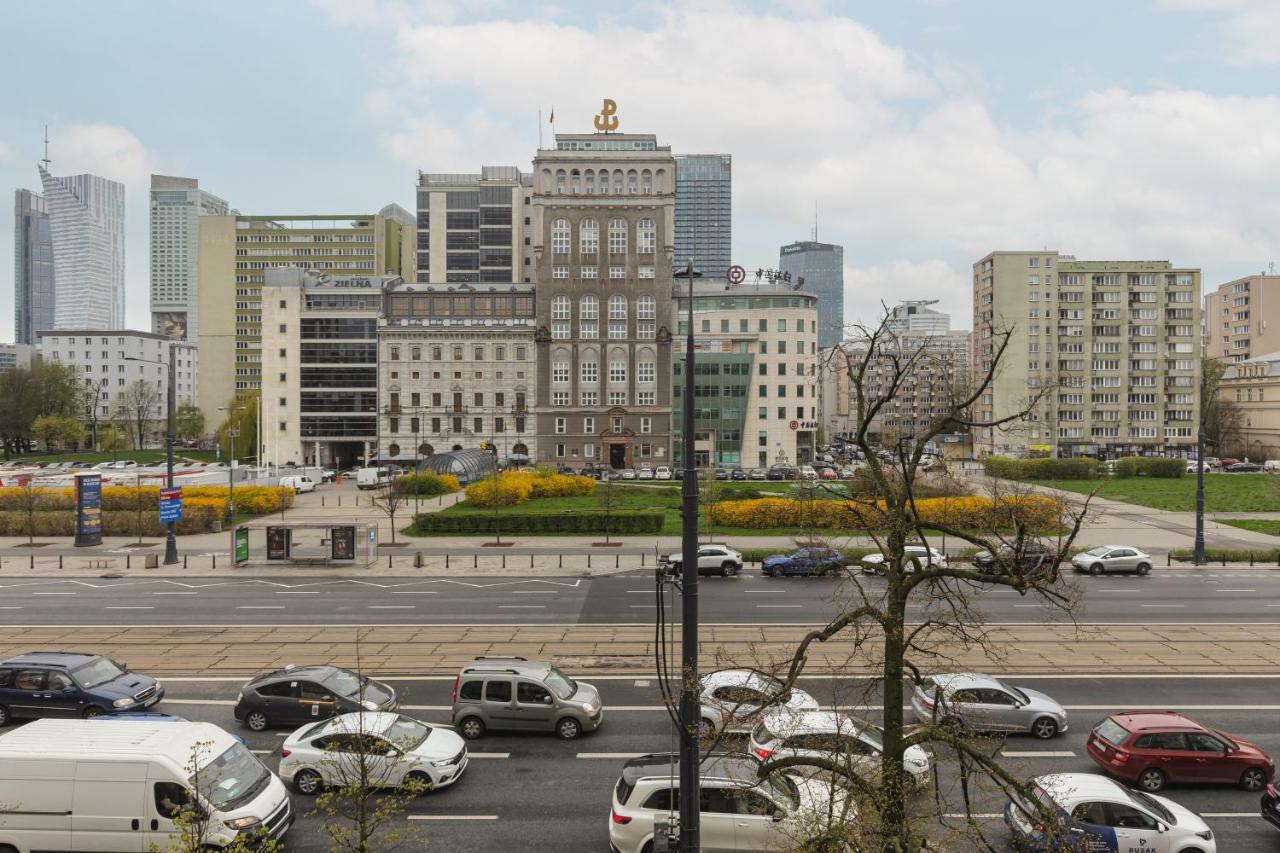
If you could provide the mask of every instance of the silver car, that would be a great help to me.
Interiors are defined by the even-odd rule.
[[[1076,555],[1072,560],[1072,565],[1076,572],[1085,572],[1095,575],[1100,575],[1110,572],[1133,572],[1139,575],[1147,575],[1151,570],[1154,561],[1150,555],[1136,548],[1127,546],[1106,545],[1097,547]]]
[[[725,545],[715,544],[698,546],[698,575],[719,575],[731,578],[743,568],[743,557],[741,553]],[[682,571],[683,553],[675,553],[660,557],[660,561],[669,567],[671,571],[678,573]]]
[[[1050,739],[1068,729],[1066,710],[1057,702],[1039,691],[1015,687],[990,676],[972,673],[956,673],[928,676],[915,687],[912,698],[912,707],[917,719],[922,721],[955,719],[974,730],[1001,732],[1025,732],[1041,739]]]
[[[701,732],[704,737],[710,737],[722,731],[733,733],[748,733],[754,728],[763,712],[771,708],[785,708],[793,711],[818,710],[818,702],[809,694],[797,688],[787,691],[778,680],[751,670],[721,670],[709,674],[701,679],[698,686],[701,708]]]
[[[846,713],[834,711],[805,711],[794,713],[779,709],[766,713],[753,731],[750,740],[750,751],[762,761],[778,758],[801,758],[818,759],[845,766],[853,773],[873,784],[879,784],[884,739],[881,730],[868,722],[860,720]],[[904,752],[903,767],[917,785],[928,781],[931,764],[929,753],[917,745],[912,745]],[[800,771],[804,776],[802,768],[792,767],[787,772]]]
[[[553,731],[562,739],[569,740],[596,729],[602,724],[604,711],[600,694],[594,686],[570,678],[550,663],[528,660],[522,657],[479,657],[463,668],[455,680],[452,710],[452,722],[457,731],[468,740],[477,739],[490,730]]]
[[[903,550],[904,560],[904,567],[907,573],[913,573],[916,568],[915,562],[909,562],[910,558],[916,558],[927,568],[946,568],[949,560],[945,554],[937,549],[920,545],[906,545]],[[864,574],[878,575],[884,573],[888,555],[881,553],[874,553],[864,556],[860,561]]]

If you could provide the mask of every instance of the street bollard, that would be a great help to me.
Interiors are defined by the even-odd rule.
[[[592,567],[591,564],[592,560],[592,556],[589,552],[588,557],[588,565],[587,567],[589,571]]]
[[[35,567],[34,562],[34,555],[30,555],[30,567],[33,571]]]
[[[415,552],[415,557],[414,564],[415,568],[424,568],[424,560],[423,555],[421,551]]]
[[[1250,567],[1254,567],[1254,551],[1253,553],[1251,549],[1249,553],[1250,555]]]
[[[187,555],[183,554],[183,566],[184,570],[187,569],[188,565],[187,560]]]
[[[126,567],[128,570],[131,566],[131,555],[127,554],[126,557]]]
[[[473,555],[473,569],[478,569],[478,555]]]
[[[445,558],[446,558],[445,563],[445,567],[447,571],[449,568],[449,564],[450,558],[448,553],[446,553]]]
[[[393,559],[392,555],[388,555],[388,567],[389,569],[393,568]]]
[[[532,553],[530,555],[530,569],[534,569],[534,557]]]
[[[502,569],[505,570],[506,568],[506,558],[505,552],[502,556]]]
[[[563,554],[560,554],[558,558],[558,568],[563,569]]]
[[[322,495],[322,499],[321,497],[322,503],[322,508],[326,507],[325,506],[325,496]]]
[[[620,556],[619,554],[615,554],[615,569],[621,568],[620,567]]]
[[[63,567],[63,559],[62,555],[59,555],[58,560],[58,568],[61,570]]]

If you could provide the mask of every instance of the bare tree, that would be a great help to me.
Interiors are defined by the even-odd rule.
[[[140,379],[127,386],[117,397],[116,406],[119,420],[128,425],[128,430],[134,435],[135,449],[144,450],[148,426],[159,419],[164,399],[164,392],[159,384]]]
[[[1207,357],[1202,360],[1200,395],[1206,447],[1215,453],[1224,454],[1240,445],[1244,418],[1242,410],[1233,400],[1221,396],[1221,385],[1227,365],[1222,360]],[[1242,456],[1247,454],[1248,448],[1244,448]]]
[[[373,504],[388,516],[391,528],[391,545],[396,544],[396,524],[395,519],[398,512],[408,503],[410,496],[406,493],[395,488],[394,482],[389,482],[375,494],[372,500]]]

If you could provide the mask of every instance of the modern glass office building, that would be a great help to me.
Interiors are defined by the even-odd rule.
[[[54,318],[53,329],[115,330],[124,327],[125,271],[125,189],[123,184],[91,174],[57,177],[41,167],[40,172],[49,219],[53,250]]]
[[[199,188],[197,179],[152,174],[150,193],[150,305],[153,332],[178,340],[195,340],[198,336],[198,280],[199,216],[226,216],[229,208],[226,201]]]
[[[55,298],[53,274],[53,252],[49,219],[43,195],[24,189],[17,189],[15,193],[14,222],[15,293],[14,298],[15,340],[17,344],[32,345],[36,343],[35,332],[54,328],[54,312]]]
[[[843,319],[844,289],[843,276],[843,250],[841,246],[813,241],[800,241],[781,247],[779,269],[790,274],[792,285],[817,295],[819,316],[818,347],[824,349],[839,344],[844,338]],[[801,276],[805,281],[799,285]]]
[[[707,155],[676,155],[676,197],[674,266],[681,269],[691,258],[697,270],[709,277],[722,278],[731,264],[731,235],[732,167],[731,156],[719,154]]]

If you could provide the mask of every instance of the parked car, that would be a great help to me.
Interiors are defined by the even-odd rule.
[[[791,850],[796,838],[816,833],[836,814],[843,821],[857,821],[852,805],[845,809],[840,789],[816,779],[798,779],[781,773],[759,778],[759,762],[746,756],[713,753],[702,759],[699,766],[701,850],[711,853],[744,850]],[[649,853],[657,848],[654,825],[660,820],[665,823],[678,806],[679,757],[675,754],[649,754],[628,760],[613,790],[609,822],[609,848],[616,853]]]
[[[653,468],[647,466],[643,466],[636,471],[636,480],[654,480],[655,477]]]
[[[1274,827],[1280,830],[1280,792],[1278,792],[1274,783],[1267,785],[1260,801],[1260,816]]]
[[[1134,572],[1141,576],[1150,573],[1153,563],[1151,556],[1135,547],[1108,545],[1094,548],[1076,555],[1072,560],[1072,565],[1076,572],[1085,572],[1095,575],[1100,575],[1110,572]]]
[[[661,464],[654,469],[654,480],[671,480],[673,476],[672,468]]]
[[[730,479],[730,473],[728,469],[722,468],[716,468],[714,471],[714,479],[718,481],[726,481]]]
[[[787,463],[776,463],[769,468],[767,475],[767,480],[793,480],[798,479],[799,475],[798,469]]]
[[[904,546],[904,558],[916,557],[927,566],[947,567],[948,563],[947,555],[937,549],[918,544],[912,544]],[[875,575],[882,574],[888,558],[883,552],[865,555],[860,561],[863,573]],[[915,563],[904,563],[907,572],[913,572],[915,568]]]
[[[761,760],[792,758],[825,761],[836,764],[849,763],[851,770],[871,784],[879,784],[884,736],[879,728],[842,711],[800,711],[775,710],[765,713],[750,735],[749,751]],[[930,755],[921,746],[913,745],[906,749],[903,760],[904,769],[918,786],[928,781],[931,766]],[[787,772],[798,772],[806,776],[813,775],[798,767],[790,767]],[[839,783],[839,776],[826,778]]]
[[[838,473],[841,479],[850,479],[856,477],[856,467],[846,466],[840,469]]]
[[[1045,694],[1033,690],[1015,687],[990,676],[973,673],[956,673],[928,676],[915,686],[912,697],[912,707],[917,719],[922,721],[954,719],[974,730],[1008,732],[1027,732],[1041,739],[1049,739],[1068,730],[1067,714],[1061,705]]]
[[[1238,462],[1225,466],[1222,470],[1229,473],[1255,473],[1262,470],[1262,466],[1256,463],[1246,462]]]
[[[1024,541],[1019,552],[1010,544],[1001,544],[994,555],[989,551],[980,551],[974,555],[971,561],[975,568],[986,574],[997,575],[1008,569],[1012,569],[1021,574],[1031,573],[1044,567],[1051,567],[1058,556],[1058,550],[1041,542]]]
[[[1263,470],[1268,473],[1280,473],[1280,460],[1266,460],[1263,464]]]
[[[731,577],[741,571],[743,564],[742,553],[722,544],[699,545],[698,552],[698,575],[720,575],[726,577]],[[683,564],[683,553],[677,552],[660,558],[661,562],[667,566],[672,573],[681,573]]]
[[[455,680],[452,701],[452,724],[465,739],[475,740],[490,730],[526,730],[553,732],[566,741],[598,728],[603,723],[603,705],[598,689],[592,685],[572,679],[550,663],[517,657],[477,657],[473,662],[464,666]]]
[[[842,554],[835,549],[820,547],[808,547],[798,549],[787,554],[778,554],[765,557],[761,563],[762,574],[768,577],[822,575],[833,572],[843,572],[846,562]]]
[[[840,478],[837,470],[829,466],[825,466],[821,471],[819,476],[821,480],[827,481],[828,480],[832,481],[837,480]]]
[[[747,734],[757,725],[763,713],[771,709],[783,709],[794,712],[818,709],[817,699],[799,688],[786,689],[781,681],[753,670],[734,669],[711,672],[700,679],[698,689],[701,712],[700,734],[706,739],[722,732]]]
[[[1205,457],[1205,461],[1207,465],[1211,468],[1217,468],[1221,467],[1221,461],[1218,457]]]
[[[1225,457],[1218,460],[1217,468],[1224,469],[1239,462],[1242,460],[1232,457]]]
[[[752,481],[762,481],[767,479],[767,470],[760,468],[751,468],[748,473],[748,479]]]
[[[1060,773],[1030,779],[1027,786],[1038,805],[1015,793],[1005,807],[1004,819],[1013,836],[1015,850],[1061,850],[1064,839],[1079,835],[1082,841],[1067,848],[1092,851],[1157,851],[1161,853],[1217,853],[1212,831],[1198,815],[1166,798],[1129,789],[1102,775],[1087,773]],[[1047,836],[1044,811],[1060,816],[1061,824],[1053,829],[1053,841]]]
[[[311,665],[307,666],[292,666],[254,677],[242,687],[233,714],[237,721],[256,733],[272,726],[295,726],[302,723],[356,711],[394,711],[397,707],[397,693],[389,685],[332,665]]]
[[[302,795],[313,796],[329,786],[344,787],[359,779],[361,756],[374,756],[373,784],[380,787],[399,788],[411,783],[419,793],[449,786],[460,780],[469,762],[465,740],[447,728],[428,725],[412,718],[394,713],[361,711],[307,724],[289,735],[282,745],[279,772],[281,778]]]
[[[630,481],[637,480],[637,473],[635,469],[631,468],[626,468],[621,470],[620,479]]]
[[[156,679],[129,671],[126,665],[105,657],[87,653],[50,651],[25,653],[0,662],[0,727],[15,719],[49,717],[91,718],[115,711],[140,710],[151,707],[164,698],[164,687]]]
[[[672,469],[672,475],[671,479],[678,481],[683,481],[685,469],[681,467],[677,467]]]
[[[316,489],[315,483],[309,476],[301,475],[281,477],[279,485],[284,488],[292,488],[296,494],[312,492]]]
[[[730,475],[732,481],[746,481],[748,478],[747,472],[743,469],[739,467],[732,469]]]
[[[1186,473],[1191,474],[1197,473],[1198,470],[1202,470],[1207,473],[1213,470],[1207,461],[1198,464],[1195,460],[1188,460],[1186,467]]]
[[[390,474],[385,468],[365,467],[356,470],[356,481],[358,490],[377,489],[390,482]]]
[[[812,481],[817,480],[818,475],[815,469],[809,465],[801,465],[798,471],[799,479]]]
[[[1086,745],[1088,756],[1108,774],[1153,793],[1163,789],[1167,783],[1230,783],[1250,792],[1259,792],[1275,778],[1275,762],[1257,745],[1221,731],[1209,728],[1176,711],[1128,712],[1112,714],[1094,727]]]

